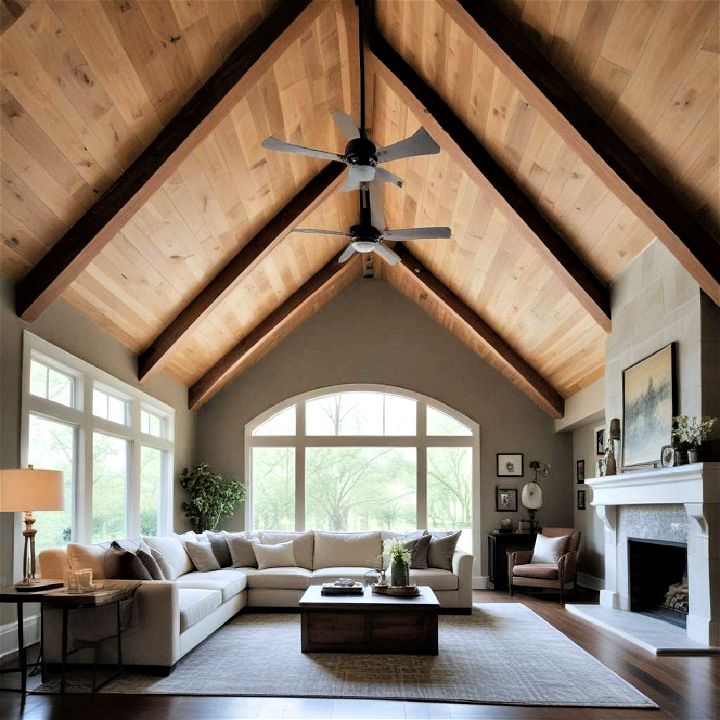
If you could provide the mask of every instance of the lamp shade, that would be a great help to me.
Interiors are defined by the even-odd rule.
[[[521,500],[522,504],[528,509],[533,510],[537,510],[541,508],[543,504],[543,495],[541,486],[534,482],[529,482],[522,488]]]
[[[56,470],[25,468],[23,469],[0,469],[0,511],[5,512],[48,511],[64,510],[64,493],[63,472]]]
[[[609,439],[614,440],[620,440],[620,420],[617,418],[611,420],[609,428]]]

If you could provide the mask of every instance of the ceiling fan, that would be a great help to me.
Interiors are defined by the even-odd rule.
[[[450,239],[452,230],[448,227],[431,227],[385,230],[386,225],[383,211],[382,198],[377,195],[379,186],[374,183],[362,182],[360,186],[360,221],[346,232],[313,228],[295,228],[293,232],[334,235],[349,237],[351,241],[338,259],[338,263],[344,263],[355,253],[366,253],[373,252],[377,254],[391,266],[400,263],[400,258],[384,241],[394,241],[401,242],[418,239]]]
[[[415,156],[434,154],[439,153],[440,147],[422,127],[410,137],[385,147],[377,147],[367,136],[365,120],[364,18],[364,0],[356,0],[359,10],[360,98],[360,127],[356,126],[352,118],[343,112],[333,112],[332,116],[336,125],[348,140],[344,153],[340,154],[311,148],[286,142],[271,136],[262,141],[262,147],[271,150],[325,159],[343,163],[349,167],[348,178],[342,190],[347,191],[359,189],[361,183],[370,181],[389,182],[402,188],[403,180],[379,165],[395,160]]]

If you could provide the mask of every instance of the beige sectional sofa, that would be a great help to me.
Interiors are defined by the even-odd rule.
[[[166,573],[176,575],[173,579],[143,581],[136,594],[136,603],[122,644],[125,664],[169,672],[178,660],[244,608],[295,608],[308,586],[344,577],[362,580],[381,552],[382,542],[394,533],[378,531],[366,533],[340,533],[318,532],[302,533],[258,532],[253,535],[265,545],[293,540],[297,567],[229,567],[203,572],[195,570],[182,540],[206,541],[203,537],[189,534],[167,538],[143,538],[152,547],[157,547],[170,568]],[[410,571],[411,582],[432,587],[442,607],[454,612],[469,612],[472,604],[472,556],[456,549],[451,560],[451,570],[434,567]],[[90,546],[69,545],[66,549],[44,550],[39,557],[42,576],[48,578],[63,577],[69,568],[92,567],[95,579],[105,577],[101,557],[106,545]],[[77,615],[69,625],[70,640],[90,634],[99,637],[115,624],[109,612],[104,616],[99,607],[91,627]],[[49,610],[45,619],[45,653],[48,662],[58,662],[60,655],[60,614]],[[114,643],[99,644],[97,662],[114,662]],[[75,662],[89,662],[93,657],[83,650],[70,657]]]

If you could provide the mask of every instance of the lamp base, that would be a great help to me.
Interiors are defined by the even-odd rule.
[[[16,583],[14,587],[17,592],[40,592],[63,587],[64,583],[60,581],[42,580],[34,580],[30,581],[24,581]]]

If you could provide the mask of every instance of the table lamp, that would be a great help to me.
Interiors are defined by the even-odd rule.
[[[537,523],[535,519],[535,514],[543,505],[543,495],[541,486],[535,481],[531,481],[522,488],[521,501],[523,505],[528,511],[532,531],[537,531]]]
[[[23,580],[15,585],[16,590],[24,592],[39,591],[61,586],[62,583],[39,580],[35,578],[36,565],[35,546],[35,538],[37,531],[34,527],[36,519],[31,512],[36,511],[55,511],[64,509],[64,492],[63,473],[57,470],[37,469],[30,467],[19,469],[0,469],[0,512],[23,512],[24,528]]]

